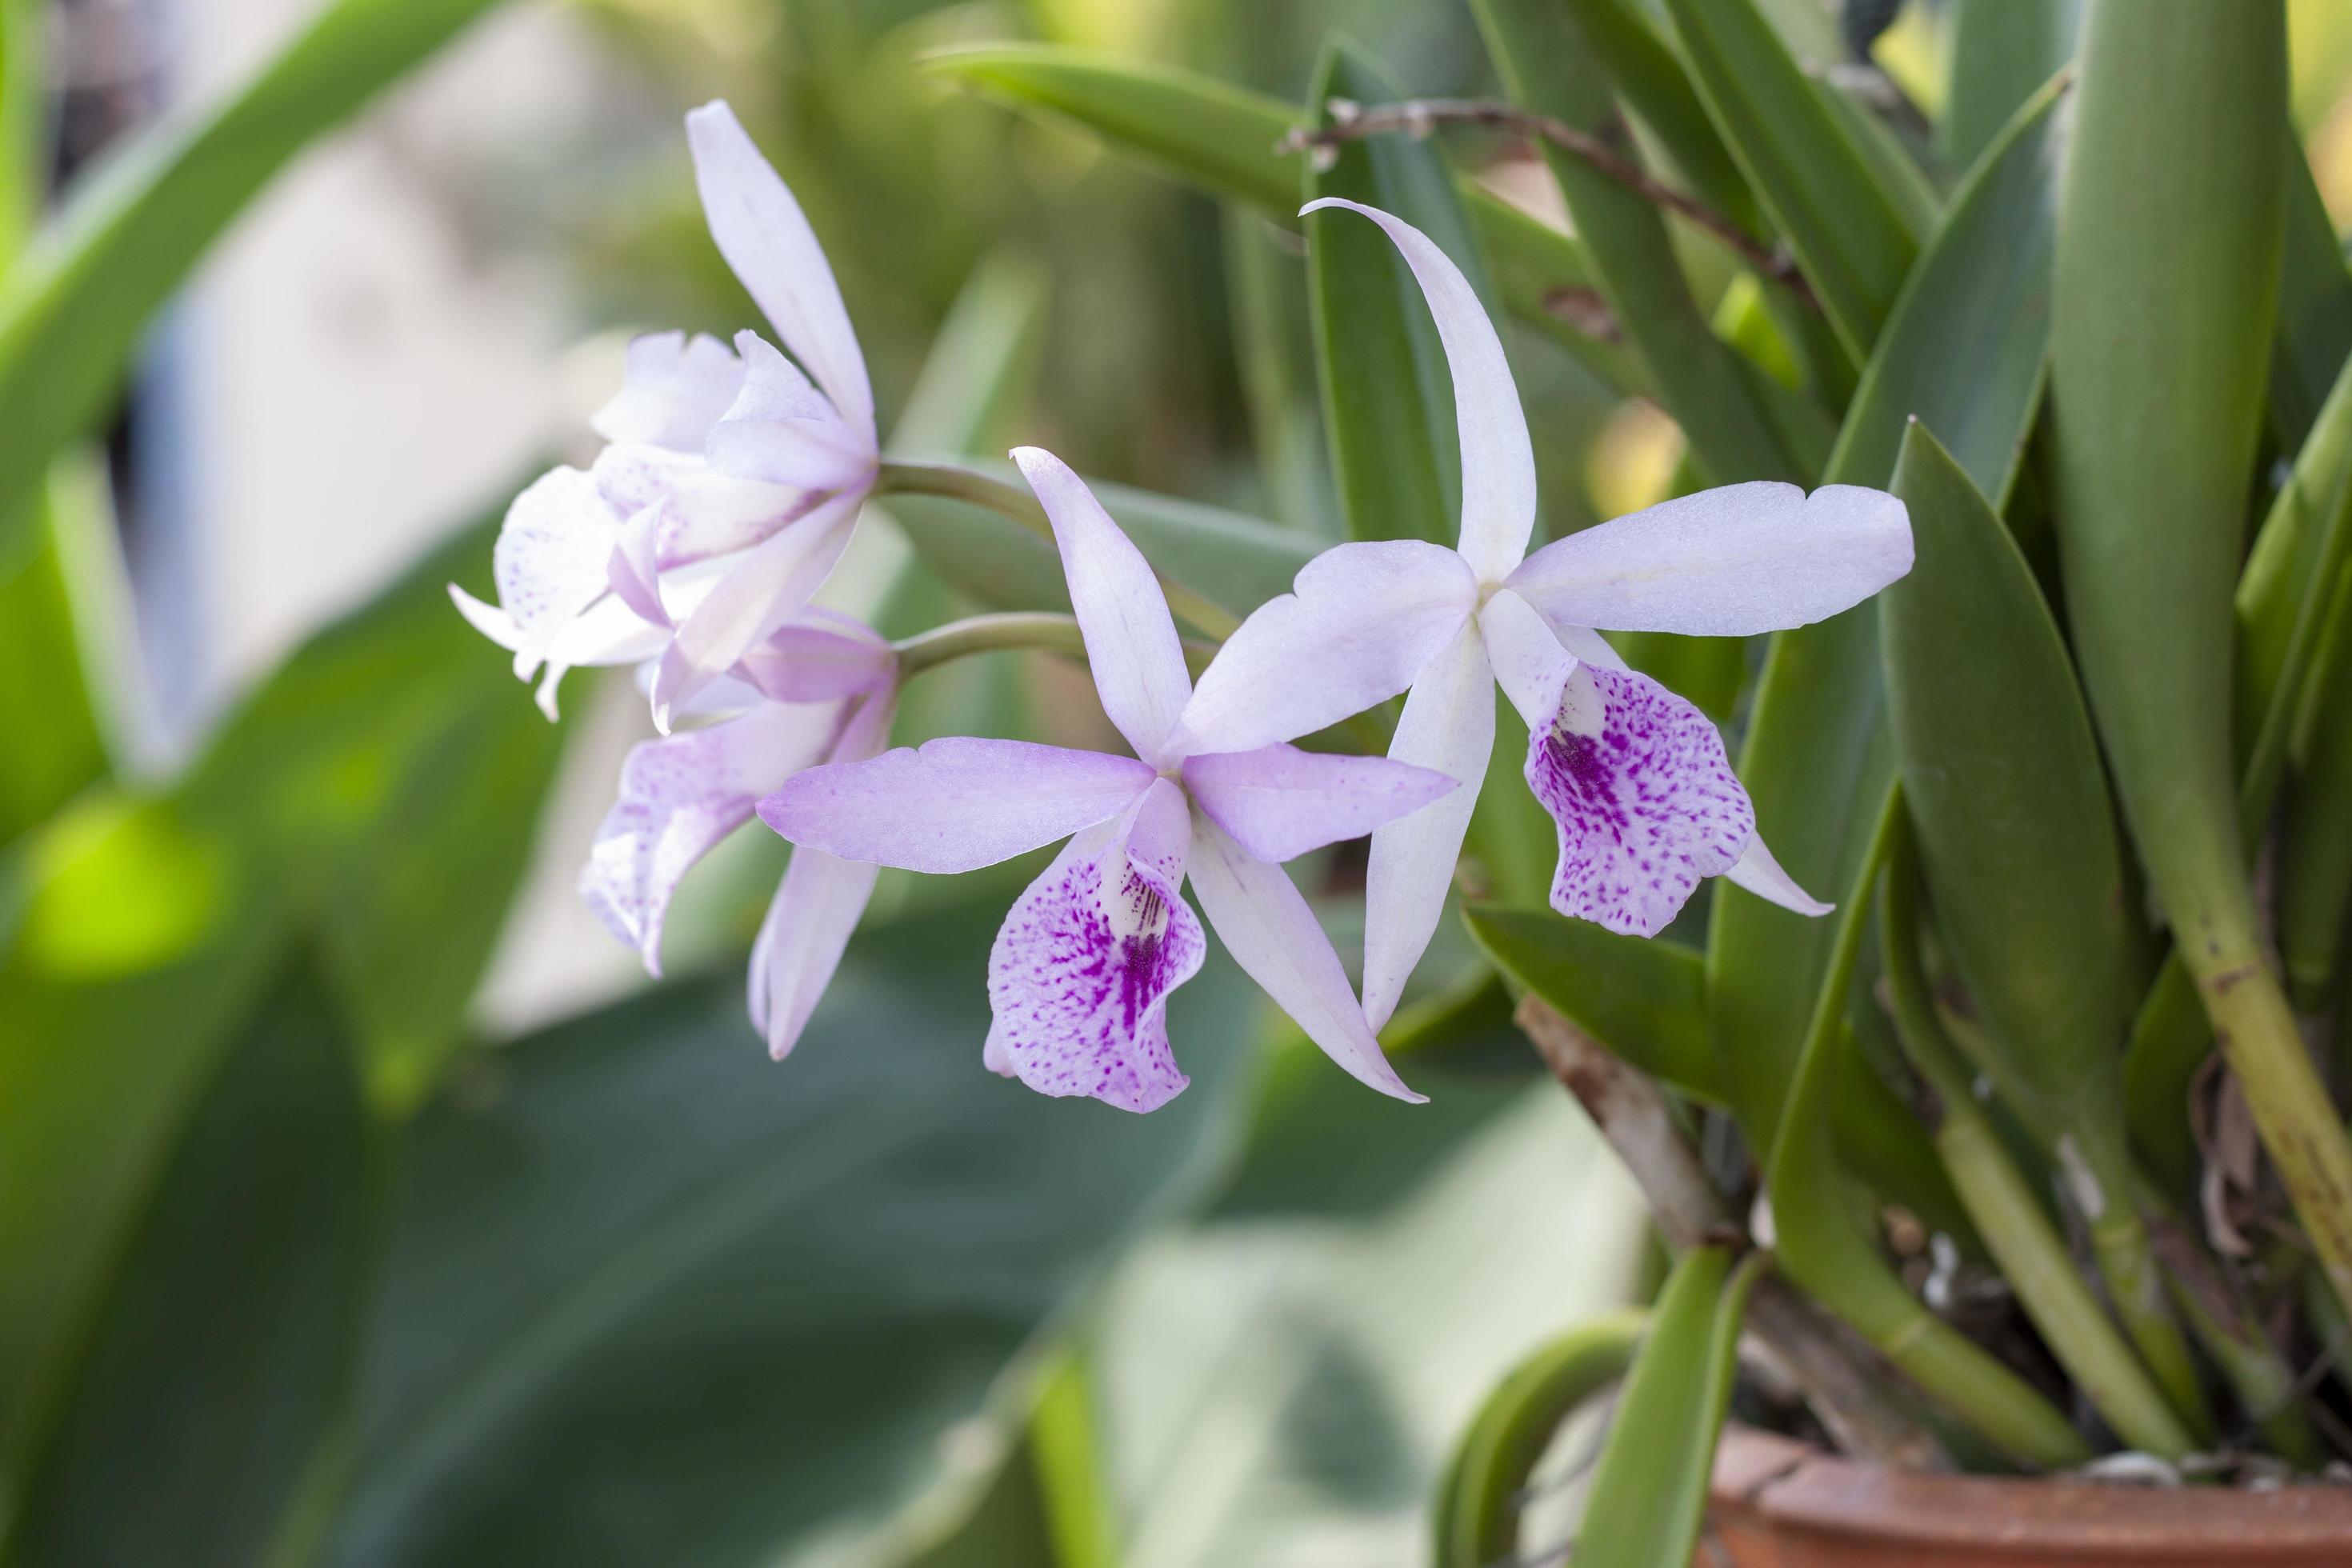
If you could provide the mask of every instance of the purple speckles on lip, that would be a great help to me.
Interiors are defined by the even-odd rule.
[[[1090,1096],[1129,1110],[1148,1111],[1166,1102],[1190,1081],[1173,1063],[1166,1030],[1165,1004],[1170,993],[1198,971],[1206,949],[1199,920],[1178,895],[1182,860],[1129,856],[1127,838],[1108,825],[1077,837],[1024,894],[999,933],[991,963],[990,993],[996,1017],[990,1049],[1029,1087],[1045,1094]]]
[[[1753,807],[1731,768],[1717,731],[1696,708],[1645,676],[1580,664],[1568,682],[1552,723],[1531,738],[1524,776],[1557,825],[1559,857],[1550,898],[1556,910],[1625,933],[1653,936],[1672,920],[1702,879],[1729,870],[1754,833]]]

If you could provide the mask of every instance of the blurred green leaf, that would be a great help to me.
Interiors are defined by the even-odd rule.
[[[1789,51],[1752,0],[1666,0],[1696,86],[1718,129],[1811,282],[1825,312],[1857,361],[1868,355],[1917,249],[1918,236],[1906,216],[1906,205],[1889,187],[1837,110]]]
[[[980,1409],[1006,1362],[1143,1217],[1181,1199],[1206,1177],[1256,994],[1222,961],[1175,995],[1170,1022],[1193,1088],[1151,1118],[1131,1118],[1087,1100],[1051,1100],[986,1075],[978,1058],[988,1018],[981,975],[999,910],[969,907],[871,931],[857,943],[788,1067],[772,1065],[745,1021],[740,973],[665,988],[551,1029],[475,1062],[471,1078],[411,1124],[367,1364],[359,1466],[333,1560],[342,1563],[766,1563],[819,1522],[877,1518],[935,1479],[938,1430]]]
[[[2252,762],[2260,739],[2294,705],[2305,672],[2289,668],[2289,650],[2307,603],[2322,604],[2334,584],[2320,582],[2331,524],[2352,492],[2352,360],[2339,361],[2338,373],[2260,528],[2235,589],[2234,692],[2232,703],[2237,760],[2242,772]],[[2268,801],[2248,802],[2252,820],[2268,816]]]
[[[1296,223],[1299,181],[1297,155],[1276,155],[1275,145],[1307,117],[1297,106],[1202,76],[1147,62],[1050,45],[994,45],[946,51],[929,58],[929,68],[1027,113],[1041,110],[1078,122],[1123,153],[1220,197],[1258,207],[1288,225]],[[1573,324],[1555,305],[1557,295],[1586,287],[1590,272],[1577,242],[1472,183],[1465,183],[1464,203],[1494,264],[1502,294],[1514,312],[1535,323],[1613,386],[1631,392],[1639,383],[1619,349]]]
[[[1642,1338],[1646,1314],[1628,1311],[1583,1324],[1538,1349],[1511,1370],[1486,1398],[1456,1443],[1433,1506],[1433,1561],[1435,1568],[1481,1568],[1511,1559],[1519,1550],[1519,1518],[1535,1468],[1562,1426],[1580,1407],[1622,1376]]]
[[[10,1562],[21,1565],[152,1563],[242,1565],[301,1554],[305,1510],[333,1480],[336,1427],[346,1408],[360,1333],[370,1220],[364,1120],[351,1053],[321,987],[298,963],[261,1008],[203,1091],[155,1185],[155,1199],[118,1263],[46,1462],[25,1499]]]
[[[2084,0],[1955,0],[1949,8],[1946,100],[1936,129],[1938,150],[1951,166],[1964,168],[1973,164],[2025,101],[2074,58]]]
[[[1235,360],[1250,425],[1251,441],[1276,519],[1332,540],[1345,532],[1330,474],[1316,384],[1316,363],[1306,283],[1281,234],[1259,212],[1230,207],[1223,217],[1227,286],[1233,297]]]
[[[2281,280],[2270,375],[2270,426],[2282,447],[2301,450],[2352,348],[2352,274],[2299,137],[2290,123],[2283,128],[2281,155],[2285,163],[2285,218],[2281,257]]]
[[[1629,352],[1664,408],[1684,428],[1696,468],[1717,483],[1740,479],[1801,477],[1802,470],[1784,448],[1759,402],[1757,387],[1733,368],[1737,353],[1717,337],[1692,294],[1659,212],[1638,194],[1548,143],[1543,151],[1585,251],[1602,299],[1624,332]],[[1616,102],[1607,81],[1583,64],[1594,55],[1574,11],[1554,0],[1480,0],[1476,12],[1491,57],[1515,102],[1590,133],[1605,134],[1616,121]]]
[[[2287,795],[2279,831],[2277,938],[2289,987],[2299,1009],[2313,1016],[2323,1013],[2336,972],[2352,896],[2352,591],[2339,584],[2325,643],[2315,666],[2305,715],[2308,737]]]
[[[1304,218],[1318,381],[1333,470],[1350,537],[1361,540],[1423,538],[1451,545],[1459,529],[1462,480],[1450,373],[1428,304],[1398,248],[1378,227],[1349,213],[1322,212]],[[1338,146],[1328,168],[1307,164],[1302,202],[1338,196],[1392,213],[1422,230],[1453,259],[1483,299],[1491,294],[1445,156],[1434,141],[1379,135]],[[1309,97],[1320,127],[1332,124],[1328,101],[1335,98],[1368,106],[1402,101],[1410,95],[1376,60],[1349,40],[1335,37],[1324,53]]]
[[[19,538],[31,519],[25,507],[57,452],[101,417],[152,314],[179,287],[197,259],[289,159],[434,52],[491,6],[495,0],[334,0],[247,82],[191,117],[142,135],[76,185],[62,211],[0,281],[0,544]]]
[[[1580,1568],[1658,1568],[1692,1560],[1704,1520],[1716,1445],[1737,1373],[1737,1348],[1748,1293],[1763,1259],[1754,1256],[1734,1267],[1728,1248],[1711,1247],[1691,1251],[1676,1263],[1645,1326],[1640,1349],[1623,1383],[1592,1485],[1591,1500],[1579,1530],[1574,1558]]]
[[[1515,909],[1494,905],[1472,905],[1463,912],[1470,930],[1499,967],[1620,1058],[1689,1095],[1718,1102],[1723,1097],[1707,1033],[1703,962],[1698,953],[1667,939],[1646,940],[1612,933],[1591,922],[1568,919],[1548,909]]]
[[[86,796],[26,842],[25,906],[0,963],[0,1479],[37,1450],[106,1269],[151,1192],[189,1107],[297,926],[311,930],[379,1105],[396,1110],[420,1088],[462,1030],[464,1013],[526,858],[558,742],[492,649],[448,607],[445,582],[485,574],[492,534],[489,523],[467,531],[362,609],[315,636],[232,716],[185,777],[153,797],[113,791]]]
[[[86,686],[59,551],[48,524],[47,498],[36,497],[20,504],[35,509],[37,519],[9,545],[0,543],[0,731],[11,736],[6,761],[0,768],[0,844],[5,844],[47,817],[79,789],[105,774],[108,761]]]

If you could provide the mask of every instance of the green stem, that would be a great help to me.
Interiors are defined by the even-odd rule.
[[[936,666],[973,654],[1011,649],[1036,649],[1084,658],[1084,641],[1074,616],[1052,612],[1013,612],[977,616],[952,622],[892,644],[902,680]]]
[[[1778,1233],[1777,1254],[1789,1276],[1851,1325],[1936,1400],[2022,1465],[2056,1469],[2088,1461],[2092,1450],[2063,1415],[2019,1375],[1927,1310],[1908,1291],[1843,1211],[1825,1098],[1834,1079],[1834,1058],[1846,997],[1852,986],[1874,891],[1903,810],[1899,786],[1887,789],[1871,840],[1850,889],[1765,1171]]]
[[[1026,489],[949,464],[886,458],[880,463],[874,492],[877,496],[897,493],[929,495],[961,500],[992,510],[1052,544],[1055,542],[1052,525],[1041,503]],[[1171,612],[1206,636],[1223,642],[1240,626],[1239,618],[1194,591],[1155,571]]]
[[[2200,1447],[2168,1396],[2106,1317],[2050,1218],[1972,1096],[1972,1068],[1946,1035],[1929,996],[1916,932],[1916,871],[1907,854],[1896,854],[1882,898],[1879,941],[1898,1038],[1907,1057],[1942,1102],[1934,1143],[2003,1276],[2055,1357],[2116,1434],[2130,1447],[2173,1459]],[[2146,1253],[2147,1235],[2132,1215],[2143,1256],[2137,1261],[2162,1312],[2161,1285]],[[2126,1186],[2101,1206],[2107,1213],[2129,1214]],[[2179,1337],[2168,1314],[2163,1321],[2174,1342]]]

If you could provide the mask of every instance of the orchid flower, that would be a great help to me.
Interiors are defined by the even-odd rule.
[[[1169,994],[1200,969],[1206,947],[1202,923],[1180,895],[1188,876],[1207,918],[1238,963],[1345,1069],[1383,1093],[1418,1101],[1381,1053],[1332,947],[1279,862],[1376,828],[1454,791],[1453,777],[1401,761],[1307,752],[1284,743],[1228,743],[1219,730],[1196,726],[1179,738],[1178,717],[1194,695],[1172,617],[1150,566],[1078,478],[1050,453],[1024,447],[1013,455],[1048,513],[1103,710],[1136,752],[1132,758],[1013,741],[956,738],[797,773],[759,805],[761,816],[799,849],[935,874],[974,870],[1066,837],[1069,843],[1016,901],[995,939],[988,984],[994,1018],[983,1059],[1046,1095],[1089,1095],[1131,1111],[1151,1110],[1187,1085],[1171,1052],[1164,1013]]]
[[[866,371],[832,271],[798,204],[723,101],[691,111],[686,121],[703,205],[717,247],[799,365],[751,331],[738,333],[732,350],[709,337],[672,332],[639,338],[629,347],[624,387],[593,421],[606,444],[589,470],[559,467],[526,489],[509,509],[494,555],[495,608],[451,588],[459,608],[478,629],[513,651],[519,679],[544,670],[539,701],[552,718],[557,686],[569,668],[656,660],[650,690],[656,725],[666,733],[685,704],[803,607],[840,556],[879,464],[874,405]]]
[[[1389,756],[1465,780],[1464,788],[1372,835],[1362,1005],[1375,1029],[1390,1017],[1438,921],[1493,742],[1492,682],[1498,682],[1531,731],[1524,776],[1559,827],[1552,907],[1622,932],[1655,935],[1706,877],[1720,875],[1769,900],[1809,916],[1827,912],[1773,860],[1715,728],[1693,705],[1627,667],[1594,628],[1739,637],[1804,625],[1848,608],[1904,574],[1913,563],[1907,512],[1895,497],[1859,487],[1745,483],[1685,496],[1572,535],[1527,554],[1538,503],[1530,439],[1502,345],[1469,284],[1442,249],[1407,222],[1369,206],[1328,197],[1302,210],[1345,207],[1376,222],[1401,250],[1430,303],[1452,373],[1461,450],[1463,507],[1457,549],[1418,541],[1350,542],[1322,552],[1297,574],[1294,592],[1260,606],[1225,644],[1181,716],[1171,744],[1205,733],[1238,749],[1293,739],[1409,690]]]
[[[872,758],[885,746],[896,704],[898,665],[890,645],[856,620],[814,610],[795,618],[740,660],[741,678],[705,689],[708,705],[739,701],[744,710],[719,722],[639,743],[625,759],[618,798],[600,826],[579,884],[583,899],[617,937],[638,951],[648,972],[657,976],[663,926],[675,889],[689,868],[752,816],[757,801],[806,767]],[[777,1060],[790,1052],[832,974],[872,892],[877,868],[803,847],[794,853],[757,937],[750,968],[750,1010]]]

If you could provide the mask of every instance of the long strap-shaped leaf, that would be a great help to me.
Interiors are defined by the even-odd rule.
[[[497,0],[336,0],[239,90],[192,118],[142,136],[71,192],[66,209],[0,285],[0,546],[23,524],[24,506],[52,458],[102,415],[152,315],[179,287],[198,258],[289,160],[488,10]]]
[[[1916,252],[1919,236],[1906,214],[1910,204],[1891,188],[1839,110],[1791,55],[1752,0],[1667,0],[1695,80],[1720,132],[1811,283],[1828,316],[1857,360],[1867,356]]]
[[[1074,121],[1123,153],[1220,197],[1247,204],[1290,224],[1299,204],[1298,159],[1276,156],[1274,146],[1307,117],[1293,104],[1182,70],[1064,47],[1007,44],[949,51],[931,58],[929,68],[1023,110]],[[1513,312],[1558,341],[1612,388],[1629,395],[1645,389],[1623,350],[1577,328],[1555,306],[1560,296],[1590,286],[1591,270],[1579,243],[1473,184],[1465,184],[1464,201],[1493,263],[1502,295]]]
[[[1655,1568],[1693,1562],[1704,1520],[1715,1450],[1737,1369],[1737,1345],[1749,1290],[1764,1260],[1757,1254],[1735,1263],[1727,1247],[1711,1247],[1693,1250],[1677,1262],[1661,1293],[1615,1410],[1572,1557],[1579,1568]]]

